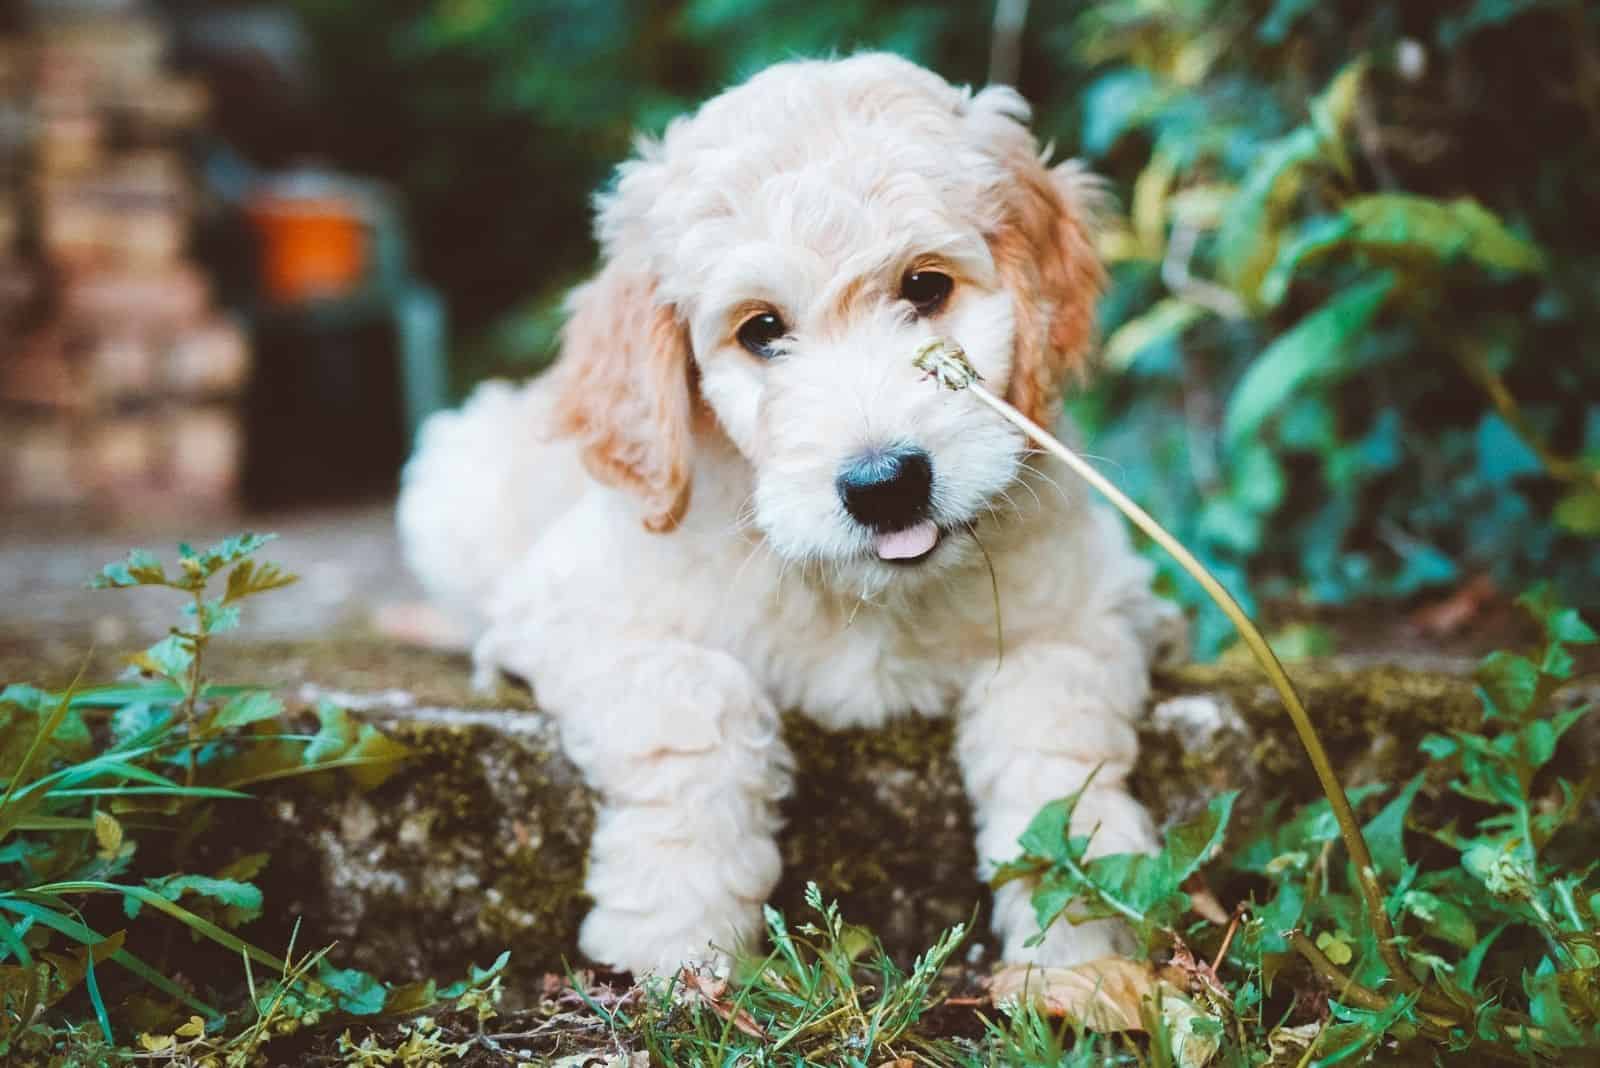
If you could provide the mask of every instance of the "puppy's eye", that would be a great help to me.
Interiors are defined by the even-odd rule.
[[[939,311],[948,299],[953,287],[953,280],[946,274],[931,269],[908,272],[902,280],[901,297],[913,304],[919,315],[930,315]]]
[[[787,333],[787,328],[783,321],[776,313],[764,312],[751,317],[740,326],[736,335],[740,344],[753,354],[765,360],[777,354],[773,344]]]

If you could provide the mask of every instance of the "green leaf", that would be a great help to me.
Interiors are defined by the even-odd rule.
[[[1322,142],[1314,127],[1303,126],[1264,147],[1224,214],[1217,236],[1217,257],[1220,276],[1241,294],[1256,294],[1261,279],[1275,259],[1283,219],[1301,185],[1304,170],[1322,158]]]
[[[130,662],[141,670],[181,684],[186,679],[193,661],[192,645],[188,640],[174,634],[159,641],[144,651],[129,658]]]
[[[337,994],[340,1009],[353,1015],[372,1015],[383,1011],[389,990],[382,982],[364,971],[356,969],[339,969],[324,963],[318,973],[318,980]]]
[[[247,532],[225,538],[194,558],[204,573],[209,575],[254,553],[277,538],[276,534],[259,534]]]
[[[1268,44],[1281,44],[1298,21],[1317,6],[1318,0],[1276,0],[1271,10],[1262,22],[1256,32],[1259,39]]]
[[[1572,533],[1584,536],[1600,535],[1600,489],[1586,486],[1573,490],[1557,502],[1552,513],[1552,519],[1559,527]]]
[[[175,875],[146,881],[146,887],[170,902],[176,902],[189,893],[223,906],[223,915],[229,926],[236,926],[260,917],[263,900],[261,891],[251,883],[196,875]],[[141,902],[137,897],[129,896],[124,898],[124,912],[131,919],[139,914]]]
[[[1135,362],[1142,353],[1160,343],[1179,338],[1188,327],[1206,314],[1206,310],[1194,304],[1175,298],[1168,298],[1160,301],[1147,311],[1123,324],[1107,340],[1102,351],[1102,361],[1107,368],[1119,371],[1126,369]]]
[[[1361,56],[1347,64],[1310,104],[1311,125],[1316,130],[1325,153],[1347,179],[1353,177],[1353,170],[1345,142],[1345,133],[1354,116],[1368,66],[1367,58]]]
[[[1410,890],[1401,895],[1402,906],[1423,923],[1429,934],[1469,951],[1478,941],[1477,927],[1466,909],[1456,901],[1422,890]]]
[[[1163,851],[1160,856],[1167,870],[1166,875],[1175,885],[1180,885],[1201,868],[1221,847],[1239,791],[1226,791],[1210,800],[1204,812],[1167,832]]]
[[[1386,272],[1342,291],[1277,339],[1253,363],[1231,395],[1224,420],[1223,438],[1229,452],[1237,452],[1300,389],[1315,381],[1328,381],[1348,369],[1350,353],[1394,288],[1394,276]]]
[[[1066,797],[1043,805],[1018,840],[1025,855],[1059,863],[1081,859],[1087,839],[1073,839],[1071,835],[1071,817],[1084,792],[1094,780],[1092,773],[1083,786]]]
[[[239,727],[281,716],[285,710],[281,700],[264,691],[253,691],[236,696],[227,702],[218,712],[213,724],[217,728]]]
[[[100,589],[127,588],[149,585],[166,585],[168,581],[160,561],[146,550],[135,549],[129,552],[125,560],[106,564],[90,583],[91,588]]]
[[[1496,651],[1483,659],[1475,675],[1492,713],[1518,720],[1530,711],[1536,696],[1540,675],[1538,666],[1524,656],[1503,651]]]
[[[1544,265],[1540,249],[1512,233],[1497,217],[1472,200],[1441,201],[1403,193],[1385,193],[1356,198],[1346,203],[1339,215],[1310,220],[1279,254],[1260,284],[1259,301],[1269,308],[1282,302],[1300,269],[1341,249],[1351,251],[1372,263],[1409,268],[1437,268],[1466,260],[1482,267],[1517,273],[1538,272]]]
[[[1555,598],[1546,584],[1541,584],[1517,597],[1516,603],[1531,615],[1544,629],[1548,640],[1553,643],[1592,644],[1598,641],[1596,633],[1573,608],[1567,607]]]
[[[341,766],[349,768],[351,776],[362,788],[373,788],[391,775],[399,761],[409,756],[410,750],[369,723],[358,723],[343,709],[324,699],[315,708],[321,726],[302,754],[302,770],[328,766]]]
[[[1404,844],[1404,824],[1407,813],[1424,781],[1425,776],[1419,773],[1364,827],[1363,831],[1379,873],[1394,880],[1407,866]]]

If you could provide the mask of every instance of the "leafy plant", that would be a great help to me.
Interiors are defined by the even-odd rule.
[[[135,863],[139,842],[155,839],[182,860],[189,835],[209,820],[209,805],[249,805],[245,785],[341,769],[363,787],[378,784],[406,754],[404,747],[325,701],[317,707],[317,729],[308,733],[278,699],[265,691],[215,684],[204,671],[212,641],[238,625],[243,602],[294,582],[293,576],[252,557],[270,538],[246,533],[199,552],[183,546],[172,569],[141,550],[103,569],[92,584],[102,589],[165,588],[184,596],[181,620],[166,637],[129,659],[130,676],[115,684],[50,693],[22,684],[0,690],[0,1055],[15,1057],[66,1047],[85,1057],[129,1035],[118,1025],[105,966],[114,965],[193,1017],[143,1046],[146,1054],[227,1050],[222,1062],[243,1064],[259,1043],[335,1013],[347,1017],[412,1012],[494,982],[506,960],[452,988],[429,982],[392,988],[365,973],[332,968],[318,952],[293,966],[235,933],[263,913],[265,902],[253,879],[271,860],[265,853],[241,855],[215,871],[152,874]],[[223,1009],[180,981],[152,956],[163,943],[145,921],[151,915],[174,921],[243,962],[251,993],[242,1032]],[[69,997],[86,997],[93,1022],[87,1030],[72,1024]],[[256,966],[279,978],[258,991],[253,976]],[[95,905],[100,898],[120,899],[120,913]],[[106,934],[107,921],[123,926]]]
[[[1221,1025],[1223,1064],[1254,1064],[1291,1047],[1305,1064],[1355,1063],[1379,1048],[1420,1063],[1458,1053],[1476,1063],[1567,1063],[1600,1050],[1600,878],[1583,823],[1600,778],[1591,768],[1574,781],[1559,771],[1561,740],[1592,710],[1562,697],[1576,670],[1573,648],[1596,643],[1596,634],[1577,613],[1540,590],[1518,601],[1541,626],[1545,644],[1532,656],[1497,651],[1478,668],[1482,726],[1422,739],[1431,770],[1396,789],[1373,784],[1351,794],[1356,803],[1389,794],[1363,828],[1378,875],[1385,881],[1383,924],[1374,922],[1353,864],[1340,855],[1340,828],[1326,799],[1286,817],[1270,805],[1251,834],[1225,845],[1234,796],[1220,795],[1203,813],[1171,830],[1159,855],[1089,857],[1090,838],[1070,833],[1075,795],[1045,807],[1020,841],[1025,855],[1000,870],[995,879],[1035,878],[1032,900],[1041,925],[1115,916],[1129,923],[1151,950],[1170,956],[1191,975],[1191,988]],[[1252,900],[1219,935],[1219,924],[1186,924],[1186,881],[1208,864],[1213,872],[1229,873]],[[1216,945],[1214,964],[1197,964],[1186,943],[1202,940]],[[1425,798],[1436,813],[1431,822],[1418,813]]]
[[[1088,8],[1062,37],[1097,74],[1083,96],[1082,146],[1128,188],[1129,217],[1104,243],[1115,267],[1106,309],[1107,355],[1120,374],[1075,404],[1098,433],[1097,447],[1133,475],[1135,494],[1160,515],[1190,517],[1177,533],[1246,601],[1258,593],[1327,605],[1367,597],[1403,598],[1484,571],[1512,589],[1543,574],[1581,604],[1600,603],[1591,545],[1600,490],[1600,366],[1580,356],[1600,330],[1595,304],[1580,293],[1592,254],[1572,243],[1568,220],[1595,206],[1580,184],[1595,160],[1560,131],[1592,127],[1600,113],[1593,82],[1560,103],[1522,77],[1533,54],[1556,70],[1593,65],[1595,10],[1572,4],[1413,5],[1377,2],[1340,6],[1212,0],[1160,5],[1118,0]],[[1157,557],[1173,589],[1198,615],[1198,648],[1210,656],[1230,637],[1226,623],[1184,575]],[[1552,375],[1549,353],[1570,353]]]

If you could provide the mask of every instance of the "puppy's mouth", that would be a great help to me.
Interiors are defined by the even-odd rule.
[[[903,529],[875,534],[872,547],[880,560],[897,565],[912,565],[927,559],[935,550],[943,539],[944,532],[932,519],[925,519]]]

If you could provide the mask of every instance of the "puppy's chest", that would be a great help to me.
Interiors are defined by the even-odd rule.
[[[974,650],[968,631],[958,620],[892,616],[874,606],[863,606],[851,616],[816,606],[789,606],[739,636],[737,654],[754,670],[778,705],[801,713],[828,727],[877,726],[903,715],[939,716],[951,712],[979,662],[992,650],[993,636]]]

